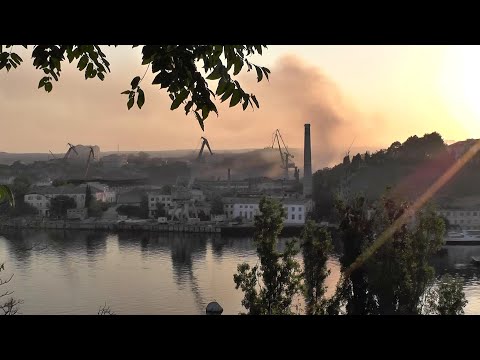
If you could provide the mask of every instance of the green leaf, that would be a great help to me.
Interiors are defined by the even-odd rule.
[[[259,104],[257,100],[255,95],[252,95],[251,97],[257,108],[259,108]]]
[[[93,70],[93,63],[89,63],[86,69],[85,74],[85,79],[87,79],[91,77],[91,74]]]
[[[217,95],[220,95],[224,93],[229,82],[227,81],[223,78],[221,78],[218,84],[218,86],[216,92]]]
[[[214,80],[218,79],[222,77],[221,70],[219,65],[217,65],[209,76],[207,76],[207,79],[210,80]]]
[[[237,89],[233,92],[233,94],[229,106],[232,107],[238,104],[241,99],[242,95],[241,91]]]
[[[234,83],[230,82],[227,86],[227,87],[221,99],[222,102],[228,99],[235,89],[235,87]]]
[[[97,76],[103,81],[105,77],[105,76],[102,72],[98,72]]]
[[[10,64],[15,68],[17,68],[18,65],[11,59],[9,59]]]
[[[202,109],[202,118],[205,119],[208,117],[210,111],[208,107],[206,106],[205,105]]]
[[[39,82],[38,88],[39,88],[43,87],[48,80],[48,77],[43,77]]]
[[[145,98],[143,90],[139,88],[138,91],[137,106],[141,109],[145,101]]]
[[[199,113],[195,111],[195,115],[198,122],[202,129],[203,132],[204,130],[204,119],[202,119],[202,117],[198,114]]]
[[[256,66],[255,67],[257,74],[257,82],[260,82],[263,78],[263,73],[260,67]]]
[[[182,102],[181,98],[178,95],[173,102],[172,101],[171,108],[169,109],[173,110],[179,107],[179,106]]]
[[[243,110],[245,111],[248,106],[249,102],[249,100],[250,96],[247,94],[245,94],[243,98],[244,101],[242,105]]]
[[[13,53],[12,52],[11,57],[19,66],[21,64],[22,60],[20,56],[15,53]]]
[[[239,74],[244,64],[244,61],[239,57],[237,57],[234,64],[234,73],[233,73],[235,76]]]
[[[190,110],[193,105],[193,101],[189,101],[186,105],[184,109],[185,109],[186,116],[188,114]]]
[[[120,94],[128,94],[126,95],[130,94],[131,91],[129,90],[125,90],[127,91],[124,91]]]
[[[134,97],[130,97],[127,103],[127,107],[129,111],[130,110],[134,104],[134,99],[135,101]]]
[[[7,63],[6,65],[7,71],[8,72],[11,68],[11,64]]]
[[[45,86],[45,90],[48,92],[51,92],[52,88],[53,87],[51,82],[46,82],[44,88]]]
[[[77,65],[78,68],[81,72],[87,66],[88,62],[88,56],[85,54],[84,54],[79,61]]]
[[[131,82],[131,85],[132,89],[135,89],[138,85],[140,81],[140,76],[136,76]]]
[[[269,80],[269,76],[270,70],[268,68],[264,67],[262,69],[267,79],[268,80]]]

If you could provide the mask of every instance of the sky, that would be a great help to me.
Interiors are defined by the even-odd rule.
[[[37,87],[43,73],[33,68],[29,55],[19,47],[14,49],[25,59],[20,67],[9,72],[0,71],[0,152],[64,152],[68,143],[98,145],[102,151],[121,150],[149,150],[194,149],[199,146],[201,136],[207,137],[213,149],[263,148],[271,145],[272,134],[278,127],[290,148],[303,147],[303,123],[311,123],[314,152],[327,164],[338,161],[353,141],[355,147],[376,148],[385,147],[397,140],[404,142],[409,136],[438,131],[446,141],[480,137],[480,46],[315,46],[269,46],[262,56],[255,56],[252,61],[271,70],[270,81],[257,82],[254,72],[240,74],[239,79],[245,90],[256,95],[260,103],[260,109],[242,111],[241,107],[230,108],[225,104],[219,105],[220,116],[210,115],[205,124],[205,133],[201,130],[193,115],[186,116],[182,108],[170,112],[170,99],[165,91],[151,84],[153,76],[148,73],[143,84],[147,101],[143,108],[127,110],[126,95],[119,94],[128,88],[132,78],[145,72],[145,67],[141,65],[140,49],[123,46],[105,49],[111,64],[111,71],[103,82],[97,78],[86,80],[73,64],[64,64],[60,80],[49,94]]]

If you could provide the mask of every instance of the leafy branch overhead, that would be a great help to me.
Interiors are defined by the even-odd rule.
[[[233,78],[244,69],[248,72],[254,69],[258,82],[269,78],[270,70],[252,63],[247,59],[251,56],[257,54],[261,55],[265,45],[145,45],[142,49],[142,65],[149,65],[142,77],[136,76],[131,82],[131,88],[121,93],[128,95],[127,108],[131,109],[135,103],[141,109],[145,102],[145,94],[140,85],[149,68],[155,76],[152,83],[167,91],[172,102],[170,109],[175,110],[182,105],[187,116],[192,111],[203,130],[204,122],[212,111],[218,115],[218,111],[213,100],[218,96],[222,102],[229,100],[230,107],[241,105],[243,109],[259,107],[259,103],[255,95],[244,91],[239,82]],[[71,63],[78,59],[77,68],[85,73],[85,79],[97,77],[103,81],[107,71],[110,72],[110,65],[99,45],[34,45],[32,53],[33,65],[44,72],[44,76],[40,79],[38,87],[50,93],[53,87],[52,80],[58,81],[61,71],[61,64],[66,59]],[[20,65],[23,59],[17,54],[12,52],[13,45],[0,46],[0,70],[4,68],[8,71]],[[211,90],[207,80],[217,83],[215,92]],[[28,49],[27,44],[22,46]]]

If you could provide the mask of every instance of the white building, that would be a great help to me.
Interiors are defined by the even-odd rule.
[[[10,185],[13,184],[15,177],[13,176],[0,176],[0,184],[6,185]]]
[[[256,197],[254,198],[223,198],[225,216],[229,219],[243,218],[244,221],[253,223],[255,215],[260,215],[259,205],[261,198]],[[306,217],[312,208],[312,204],[310,200],[300,199],[282,199],[280,202],[285,210],[285,214],[284,225],[300,225],[305,223]]]
[[[169,209],[173,208],[174,203],[173,203],[171,194],[165,194],[160,191],[155,191],[151,192],[147,192],[148,200],[149,215],[152,219],[156,217],[157,205],[158,203],[162,203],[164,206],[167,213]]]
[[[40,215],[49,216],[49,211],[50,203],[51,199],[61,195],[70,197],[74,199],[76,203],[76,208],[81,209],[85,207],[85,193],[86,189],[85,187],[81,187],[69,185],[64,186],[54,187],[45,187],[33,188],[29,193],[24,196],[24,201],[34,207],[38,210]]]
[[[127,156],[122,154],[110,154],[112,155],[103,156],[100,161],[105,167],[112,168],[119,168],[128,164]]]
[[[94,195],[97,201],[109,203],[115,203],[116,201],[116,192],[110,189],[109,189],[108,185],[102,184],[98,182],[89,182],[86,184],[90,187],[92,191],[92,195]]]
[[[462,209],[440,209],[437,213],[442,216],[446,218],[451,225],[455,225],[459,226],[463,229],[480,229],[480,209],[468,209],[470,210]]]

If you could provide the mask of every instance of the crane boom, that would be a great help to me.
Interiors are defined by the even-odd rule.
[[[197,157],[197,160],[200,160],[203,154],[203,153],[205,146],[206,145],[211,155],[213,155],[213,153],[211,149],[208,141],[205,137],[201,137],[202,143],[199,153]]]

